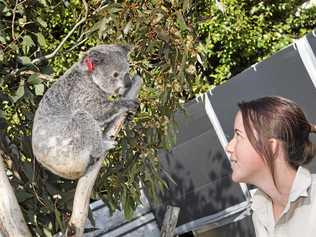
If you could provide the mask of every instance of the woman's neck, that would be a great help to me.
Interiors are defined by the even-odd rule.
[[[292,187],[296,174],[297,170],[292,167],[285,161],[280,160],[274,163],[274,177],[272,177],[271,171],[266,177],[257,182],[256,186],[265,193],[265,194],[269,196],[272,202],[274,213],[275,220],[279,220],[278,219],[282,213],[288,202],[289,197]]]

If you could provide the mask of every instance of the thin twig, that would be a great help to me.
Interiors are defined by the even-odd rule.
[[[107,1],[102,1],[100,5],[92,12],[92,15],[95,15],[96,14],[103,9],[109,5],[105,5],[103,4]]]
[[[15,37],[14,25],[15,23],[16,10],[18,2],[18,0],[16,0],[15,6],[13,10],[12,22],[11,26],[12,32],[12,38],[14,42],[16,40]]]
[[[55,50],[50,54],[33,60],[32,63],[33,64],[37,64],[44,60],[47,60],[55,56],[60,49],[64,44],[77,28],[87,20],[88,14],[88,5],[86,1],[84,0],[81,1],[83,2],[85,9],[85,14],[84,16],[72,29],[61,42]]]
[[[84,39],[70,48],[71,49],[66,50],[65,54],[67,54],[67,53],[72,51],[74,49],[82,44],[87,40],[90,39],[88,37]]]
[[[47,81],[52,81],[53,77],[52,77],[49,75],[36,72],[35,72],[31,70],[25,70],[27,71],[23,71],[19,74],[22,75],[33,75],[35,74],[39,79]]]
[[[17,6],[18,6],[24,3],[26,0],[21,1],[23,2],[18,3],[19,0],[16,0],[15,6],[13,10],[12,23],[11,27],[12,29],[12,37],[13,41],[16,41],[14,28],[15,22],[16,12]]]

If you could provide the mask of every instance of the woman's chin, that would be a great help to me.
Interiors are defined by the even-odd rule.
[[[233,182],[238,183],[243,182],[241,177],[239,177],[241,176],[237,174],[236,171],[233,171],[232,176],[231,177]]]

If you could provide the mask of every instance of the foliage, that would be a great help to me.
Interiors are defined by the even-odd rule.
[[[144,86],[140,94],[140,111],[125,127],[120,134],[118,147],[109,154],[105,161],[96,183],[93,198],[102,198],[112,210],[123,208],[127,217],[131,217],[133,210],[139,202],[141,186],[145,186],[150,196],[155,199],[157,189],[164,189],[165,183],[161,180],[157,153],[158,149],[170,149],[175,142],[176,127],[172,114],[185,100],[193,97],[195,93],[208,89],[208,85],[200,79],[195,70],[196,52],[190,16],[187,15],[191,3],[187,0],[182,3],[157,1],[89,1],[88,18],[69,38],[55,56],[38,64],[33,64],[34,60],[50,53],[55,49],[84,14],[85,10],[81,1],[55,1],[51,0],[31,1],[6,1],[0,0],[1,24],[0,38],[1,42],[0,49],[1,75],[0,80],[1,110],[2,148],[9,157],[6,161],[10,176],[11,183],[15,189],[25,217],[34,235],[46,236],[64,229],[71,212],[75,182],[62,179],[45,170],[37,163],[32,154],[30,141],[33,116],[42,95],[60,75],[76,61],[82,52],[97,44],[106,43],[128,44],[132,46],[130,57],[132,73],[139,73],[144,80]]]
[[[216,85],[219,84],[253,64],[260,61],[293,42],[296,39],[301,37],[316,27],[316,7],[305,9],[299,8],[303,1],[297,0],[259,1],[241,0],[227,0],[221,1],[225,9],[224,13],[219,10],[213,0],[205,0],[204,3],[206,7],[204,13],[196,22],[200,39],[200,44],[199,49],[203,59],[201,70],[211,83]]]
[[[77,0],[49,0],[27,1],[0,0],[0,147],[7,155],[6,163],[11,183],[15,190],[24,215],[34,236],[48,236],[64,229],[71,213],[75,182],[62,179],[42,168],[34,159],[31,149],[31,133],[33,116],[41,97],[54,81],[76,62],[82,53],[94,45],[114,43],[131,45],[130,61],[132,74],[139,73],[144,80],[144,85],[139,97],[140,109],[136,115],[124,128],[119,136],[119,146],[108,155],[100,172],[92,198],[102,198],[112,210],[123,208],[127,217],[131,217],[133,210],[140,200],[140,191],[144,185],[149,195],[154,199],[156,190],[166,188],[159,175],[160,171],[157,153],[160,149],[171,149],[176,139],[176,125],[172,113],[181,107],[184,102],[220,83],[254,63],[261,60],[304,34],[315,26],[315,8],[301,11],[299,15],[295,15],[299,1],[265,1],[228,0],[224,1],[225,13],[220,12],[213,1],[207,0],[195,3],[191,0],[153,0],[143,1],[137,0],[113,1],[89,0],[88,17],[69,37],[55,56],[38,64],[34,60],[53,52],[72,29],[85,14],[84,2]]]

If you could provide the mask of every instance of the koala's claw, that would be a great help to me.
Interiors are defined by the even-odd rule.
[[[107,138],[106,137],[103,141],[103,147],[105,151],[115,148],[115,147],[118,143],[114,140]]]
[[[127,112],[134,114],[136,113],[139,106],[139,102],[136,100],[123,100],[119,102],[123,105],[121,106],[124,106],[127,110]]]

